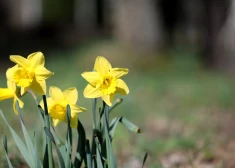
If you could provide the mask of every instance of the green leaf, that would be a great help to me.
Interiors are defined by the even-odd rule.
[[[8,156],[8,152],[7,143],[7,139],[6,135],[3,135],[3,143],[4,149],[6,156],[9,168],[13,168],[13,167],[10,160]]]
[[[33,144],[26,128],[24,124],[23,118],[22,116],[21,109],[20,109],[18,101],[16,101],[16,107],[18,112],[19,118],[20,116],[20,121],[23,133],[26,143],[30,156],[30,159],[33,160],[34,160],[34,167],[37,167],[37,163],[41,161],[40,160],[39,157],[35,157],[34,150],[35,148]]]
[[[123,117],[117,117],[113,119],[112,118],[111,124],[109,125],[111,125],[109,129],[109,133],[111,137],[111,143],[114,136],[115,131],[118,124],[122,118]]]
[[[145,153],[144,160],[143,158],[142,168],[144,168],[144,165],[147,159],[148,155],[148,153]]]
[[[121,123],[127,128],[131,131],[135,133],[142,133],[142,130],[134,124],[125,118],[123,116],[120,120]]]
[[[44,130],[46,134],[49,138],[51,141],[55,146],[59,161],[59,167],[61,168],[65,168],[65,165],[64,160],[61,154],[59,149],[58,148],[56,144],[53,136],[50,131],[47,127],[44,127]]]
[[[99,168],[103,168],[103,164],[101,158],[101,154],[100,150],[101,152],[100,145],[98,138],[96,136],[95,140],[96,144],[96,159],[97,167]]]
[[[66,165],[66,168],[70,168],[72,165],[71,159],[72,147],[72,129],[70,125],[71,117],[71,110],[69,104],[68,104],[66,108],[67,125],[67,131],[66,146],[66,157],[65,161]]]
[[[86,164],[87,168],[92,168],[92,160],[91,157],[92,159],[91,154],[89,140],[86,140],[85,150],[86,154]]]
[[[42,166],[41,162],[39,158],[37,146],[37,145],[36,141],[37,143],[36,138],[36,134],[34,131],[34,146],[35,144],[34,153],[34,157],[39,159],[35,160],[36,162],[36,166],[34,167],[38,168],[41,168]]]
[[[76,155],[74,163],[74,167],[81,167],[83,160],[85,157],[85,150],[86,140],[86,136],[84,128],[82,124],[78,118],[78,127],[77,125],[78,139],[76,153]]]
[[[115,157],[113,152],[111,143],[109,133],[109,128],[108,130],[109,126],[108,119],[109,110],[109,106],[107,105],[105,105],[104,118],[105,132],[106,146],[108,166],[110,168],[117,168],[117,165]]]
[[[31,158],[27,148],[23,142],[20,138],[16,133],[12,127],[10,126],[5,117],[2,111],[0,109],[0,112],[1,116],[8,127],[10,131],[17,146],[20,151],[20,152],[27,163],[30,167],[34,167],[34,162]]]

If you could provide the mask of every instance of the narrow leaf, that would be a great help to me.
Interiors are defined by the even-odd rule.
[[[8,156],[8,152],[7,143],[7,139],[6,135],[3,135],[3,143],[5,154],[7,159],[8,165],[9,168],[13,168],[13,167],[10,160]]]
[[[61,168],[65,168],[65,165],[64,160],[61,154],[59,149],[58,148],[56,144],[53,136],[50,131],[47,127],[44,127],[44,130],[46,134],[49,138],[51,141],[55,146],[59,161],[59,167]]]
[[[144,160],[143,158],[142,168],[144,168],[144,165],[147,159],[148,155],[148,153],[145,153]]]
[[[86,140],[85,150],[86,154],[87,166],[86,164],[87,168],[92,168],[92,163],[91,154],[89,140]]]
[[[34,167],[33,161],[34,160],[30,159],[31,158],[26,146],[25,145],[18,135],[16,133],[12,127],[10,126],[5,117],[2,111],[0,110],[1,117],[2,117],[4,121],[7,125],[10,131],[17,146],[20,151],[20,152],[29,166],[32,167]]]

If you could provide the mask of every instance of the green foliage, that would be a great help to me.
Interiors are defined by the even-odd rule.
[[[49,147],[49,143],[53,144],[57,154],[57,158],[58,164],[60,168],[65,168],[82,167],[83,163],[87,168],[116,168],[117,164],[114,152],[113,153],[112,141],[114,137],[115,130],[118,123],[122,123],[127,129],[133,132],[138,133],[142,132],[139,128],[131,122],[125,118],[121,116],[113,119],[111,123],[109,121],[109,115],[112,110],[123,101],[118,101],[110,108],[104,102],[102,109],[97,117],[96,103],[96,99],[93,100],[92,106],[93,112],[92,111],[93,119],[93,127],[92,146],[90,146],[90,141],[86,138],[86,134],[83,125],[78,118],[78,124],[77,131],[78,135],[77,144],[76,154],[73,158],[72,153],[72,149],[73,144],[72,137],[72,129],[70,124],[71,116],[71,110],[69,105],[67,105],[66,115],[67,117],[67,130],[66,139],[64,143],[57,134],[57,133],[51,124],[50,119],[48,114],[46,98],[47,97],[43,96],[44,106],[44,111],[39,104],[38,107],[38,111],[42,117],[41,118],[45,121],[40,123],[44,125],[40,128],[44,128],[44,136],[46,136],[44,148],[43,167],[48,167],[50,168],[55,167],[53,158],[52,151]],[[2,117],[9,129],[21,154],[27,163],[29,167],[42,168],[42,163],[40,159],[38,150],[38,146],[36,142],[36,133],[34,132],[33,142],[25,126],[21,110],[17,101],[17,109],[19,113],[19,117],[25,141],[24,143],[14,130],[8,123],[1,110],[0,113]],[[9,168],[13,166],[12,165],[8,155],[7,139],[6,136],[3,136],[3,144]],[[145,154],[143,161],[143,167],[147,158],[147,154]]]

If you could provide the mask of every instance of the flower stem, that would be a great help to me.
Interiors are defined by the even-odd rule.
[[[54,164],[52,154],[52,144],[50,139],[47,135],[46,137],[46,143],[48,146],[47,150],[48,154],[49,166],[49,168],[53,168],[54,166]],[[45,125],[50,131],[50,123],[47,104],[46,97],[46,95],[43,95],[43,100],[45,115],[44,117],[45,121]]]

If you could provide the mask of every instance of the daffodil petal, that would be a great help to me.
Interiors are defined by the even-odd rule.
[[[30,87],[31,90],[36,93],[40,95],[45,95],[46,93],[46,84],[45,80],[39,81],[38,81],[35,79],[34,79]]]
[[[54,73],[48,70],[43,66],[37,66],[35,69],[35,75],[37,80],[43,80],[47,79],[53,75]]]
[[[62,89],[57,88],[59,87],[51,86],[49,90],[50,98],[51,96],[53,100],[56,101],[60,101],[65,99],[63,94],[61,90]]]
[[[49,109],[50,109],[51,105],[52,107],[54,103],[54,100],[50,97],[48,98],[46,98],[48,109]],[[41,103],[39,103],[43,110],[44,110],[44,104],[42,99],[40,102]],[[51,112],[48,110],[48,114],[49,113]]]
[[[104,102],[109,106],[111,106],[114,98],[114,94],[109,94],[111,95],[102,95],[101,97]]]
[[[45,62],[45,59],[43,53],[39,52],[35,52],[31,54],[26,58],[28,59],[30,63],[30,67],[32,68],[36,68],[38,66],[44,66]]]
[[[68,104],[75,104],[77,102],[78,96],[78,92],[76,88],[74,87],[70,87],[72,88],[69,88],[63,91],[64,98],[70,103]]]
[[[96,98],[101,96],[100,89],[92,86],[93,85],[88,84],[86,88],[84,90],[84,97],[89,98]]]
[[[118,79],[117,82],[118,82],[116,90],[116,94],[117,93],[124,95],[128,94],[129,93],[129,89],[125,82],[121,79]]]
[[[96,59],[94,67],[95,70],[103,75],[107,74],[112,67],[108,60],[101,56],[98,56]]]
[[[71,112],[72,117],[73,116],[78,113],[86,111],[86,109],[78,106],[74,104],[70,104]]]
[[[99,84],[99,82],[101,78],[100,74],[97,72],[85,72],[81,74],[83,78],[85,78],[89,83],[95,87],[98,82]]]
[[[0,88],[0,101],[3,100],[11,98],[15,97],[14,96],[14,91],[8,88]]]
[[[22,108],[23,108],[24,104],[17,96],[15,96],[13,102],[13,109],[16,115],[17,114],[18,116],[18,111],[16,106],[16,102],[18,99],[19,107]]]
[[[26,93],[30,86],[26,86],[28,87],[20,87],[20,95],[22,96]]]
[[[14,92],[16,91],[16,84],[12,81],[7,81],[7,87]]]
[[[73,128],[77,128],[78,122],[78,115],[73,116],[75,117],[71,117],[70,126]]]
[[[53,126],[56,127],[61,121],[58,119],[53,119]]]
[[[26,69],[27,68],[29,67],[29,61],[25,58],[21,56],[15,55],[11,55],[10,58],[11,61]]]
[[[114,78],[119,78],[129,73],[127,72],[130,71],[126,68],[112,68],[110,72],[112,76],[116,77]]]
[[[6,72],[6,76],[7,80],[12,81],[14,81],[14,72],[18,67],[18,65],[13,66],[12,68],[8,68]]]

